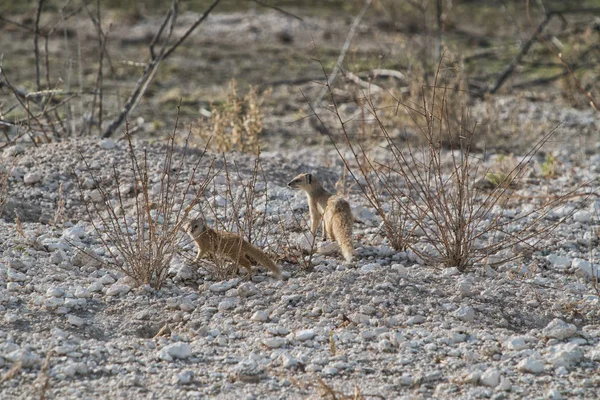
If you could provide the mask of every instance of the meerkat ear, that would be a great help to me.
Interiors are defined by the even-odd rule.
[[[312,182],[312,174],[309,173],[306,175],[308,183],[311,184]]]

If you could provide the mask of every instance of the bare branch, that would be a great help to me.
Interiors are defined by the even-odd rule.
[[[39,0],[38,3],[34,28],[34,53],[35,57],[36,79],[36,85],[37,91],[41,90],[40,76],[39,53],[38,41],[38,37],[40,33],[39,29],[39,25],[41,14],[42,7],[45,0]]]
[[[118,116],[110,123],[104,132],[102,137],[109,137],[113,135],[116,130],[125,120],[128,114],[135,108],[146,91],[149,85],[152,81],[162,61],[172,54],[173,51],[191,34],[195,28],[203,22],[221,0],[215,0],[207,9],[177,41],[169,47],[163,47],[160,52],[159,55],[149,61],[138,80],[134,89]],[[171,13],[174,14],[170,16],[170,26],[169,30],[172,32],[174,26],[175,16],[178,1],[174,1],[174,4]],[[160,31],[165,29],[161,26]],[[168,45],[167,41],[164,46]],[[165,21],[169,19],[165,17]],[[155,41],[153,38],[153,46]]]
[[[327,80],[327,85],[321,91],[316,99],[312,104],[314,109],[318,109],[324,97],[328,91],[327,86],[328,86],[332,86],[339,72],[347,52],[354,37],[359,24],[372,2],[372,0],[365,0],[363,7],[355,18],[346,38],[346,40],[339,55],[335,65]]]

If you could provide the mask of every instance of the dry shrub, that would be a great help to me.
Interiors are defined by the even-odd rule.
[[[345,139],[345,146],[352,156],[347,158],[341,144],[334,142],[339,154],[365,197],[377,211],[382,220],[386,235],[393,246],[399,249],[407,246],[431,265],[441,265],[465,270],[479,262],[486,261],[490,264],[505,262],[518,256],[514,249],[525,247],[530,249],[561,222],[542,224],[548,213],[563,203],[569,194],[540,201],[535,207],[525,208],[512,219],[504,218],[495,210],[513,205],[512,189],[522,178],[529,163],[553,132],[547,133],[490,191],[475,184],[490,172],[478,159],[484,155],[474,153],[476,133],[465,109],[457,113],[454,105],[449,104],[451,88],[436,79],[432,87],[423,89],[421,104],[398,102],[410,116],[423,144],[413,145],[409,142],[401,143],[390,133],[378,106],[367,96],[365,103],[385,143],[376,153],[368,153],[362,145],[350,136],[340,115],[335,97],[330,89],[332,110],[338,117]]]
[[[119,171],[114,166],[111,179],[116,189],[112,192],[100,183],[98,178],[87,168],[91,174],[100,195],[96,199],[84,197],[82,183],[78,181],[80,192],[93,227],[109,257],[109,261],[103,260],[108,266],[123,272],[140,284],[149,284],[155,288],[159,288],[164,284],[171,261],[179,245],[181,230],[193,207],[199,202],[212,178],[212,164],[204,171],[200,170],[200,165],[205,153],[200,154],[198,161],[193,164],[190,175],[186,175],[189,132],[182,149],[175,149],[177,121],[174,130],[166,139],[163,162],[157,168],[149,162],[146,149],[140,150],[135,148],[128,128],[126,134],[130,166],[128,172],[130,177],[122,177]],[[126,201],[127,193],[133,193],[133,205]],[[91,256],[97,258],[94,254],[87,253]]]
[[[209,120],[200,120],[200,126],[197,130],[197,135],[205,144],[210,142],[213,150],[219,152],[227,152],[233,150],[254,154],[258,154],[260,150],[260,141],[263,129],[263,113],[261,108],[266,94],[259,94],[256,88],[251,86],[248,92],[243,96],[238,93],[238,87],[236,79],[229,82],[229,90],[225,101],[221,104],[211,103],[211,110]]]

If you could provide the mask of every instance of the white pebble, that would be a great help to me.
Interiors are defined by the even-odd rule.
[[[542,330],[542,334],[547,337],[562,340],[569,338],[573,336],[577,333],[577,328],[575,325],[567,323],[560,319],[555,318]]]
[[[494,388],[500,383],[501,373],[495,368],[489,368],[482,374],[480,378],[480,382],[484,385],[489,387]]]
[[[171,361],[173,359],[185,359],[189,357],[192,353],[191,348],[188,343],[181,342],[168,345],[162,348],[159,354],[159,358],[167,361]]]
[[[72,325],[79,327],[83,326],[85,324],[85,320],[77,316],[73,315],[69,315],[67,319],[68,322]]]
[[[525,372],[537,374],[543,372],[544,368],[544,366],[539,360],[532,358],[526,358],[517,364],[517,369],[522,372]]]
[[[217,292],[215,293],[224,292],[234,287],[238,282],[238,281],[239,280],[235,279],[234,280],[219,282],[213,284],[208,288],[213,292]]]
[[[295,339],[299,341],[305,341],[310,340],[314,338],[316,334],[314,330],[312,329],[308,329],[304,330],[296,331],[295,335]]]
[[[258,310],[251,316],[251,320],[254,321],[260,322],[264,322],[268,321],[269,316],[267,312],[263,310]]]
[[[472,322],[475,318],[475,312],[473,308],[469,306],[463,305],[462,304],[454,313],[455,317],[462,321],[467,322]]]
[[[42,180],[42,176],[39,172],[35,171],[25,174],[23,179],[25,184],[34,184]]]
[[[225,299],[219,303],[217,307],[219,311],[225,311],[230,310],[236,307],[236,300],[232,298],[227,298],[229,299]]]
[[[47,289],[46,294],[47,297],[60,297],[64,296],[64,290],[58,287],[51,287]]]
[[[589,211],[583,210],[579,210],[573,214],[573,219],[577,222],[584,223],[588,223],[591,221],[592,215]]]
[[[270,337],[272,338],[267,338],[262,340],[262,342],[266,347],[271,348],[279,348],[285,345],[286,341],[284,338],[278,337]]]
[[[529,345],[528,345],[523,337],[511,337],[503,343],[506,348],[510,350],[518,351],[529,348]]]
[[[114,149],[116,146],[116,144],[114,140],[110,138],[104,138],[106,139],[102,139],[99,144],[102,149],[109,150]]]
[[[106,295],[111,296],[117,296],[123,294],[125,294],[129,292],[131,288],[129,285],[117,284],[113,284],[107,289],[106,294]]]

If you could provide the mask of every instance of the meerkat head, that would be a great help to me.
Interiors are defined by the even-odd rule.
[[[205,221],[201,218],[196,218],[188,221],[184,224],[183,228],[185,232],[191,235],[197,235],[202,233],[206,231],[206,225]]]
[[[289,187],[295,189],[303,189],[308,187],[312,185],[315,180],[315,179],[311,173],[302,173],[297,176],[290,181],[287,185]]]

